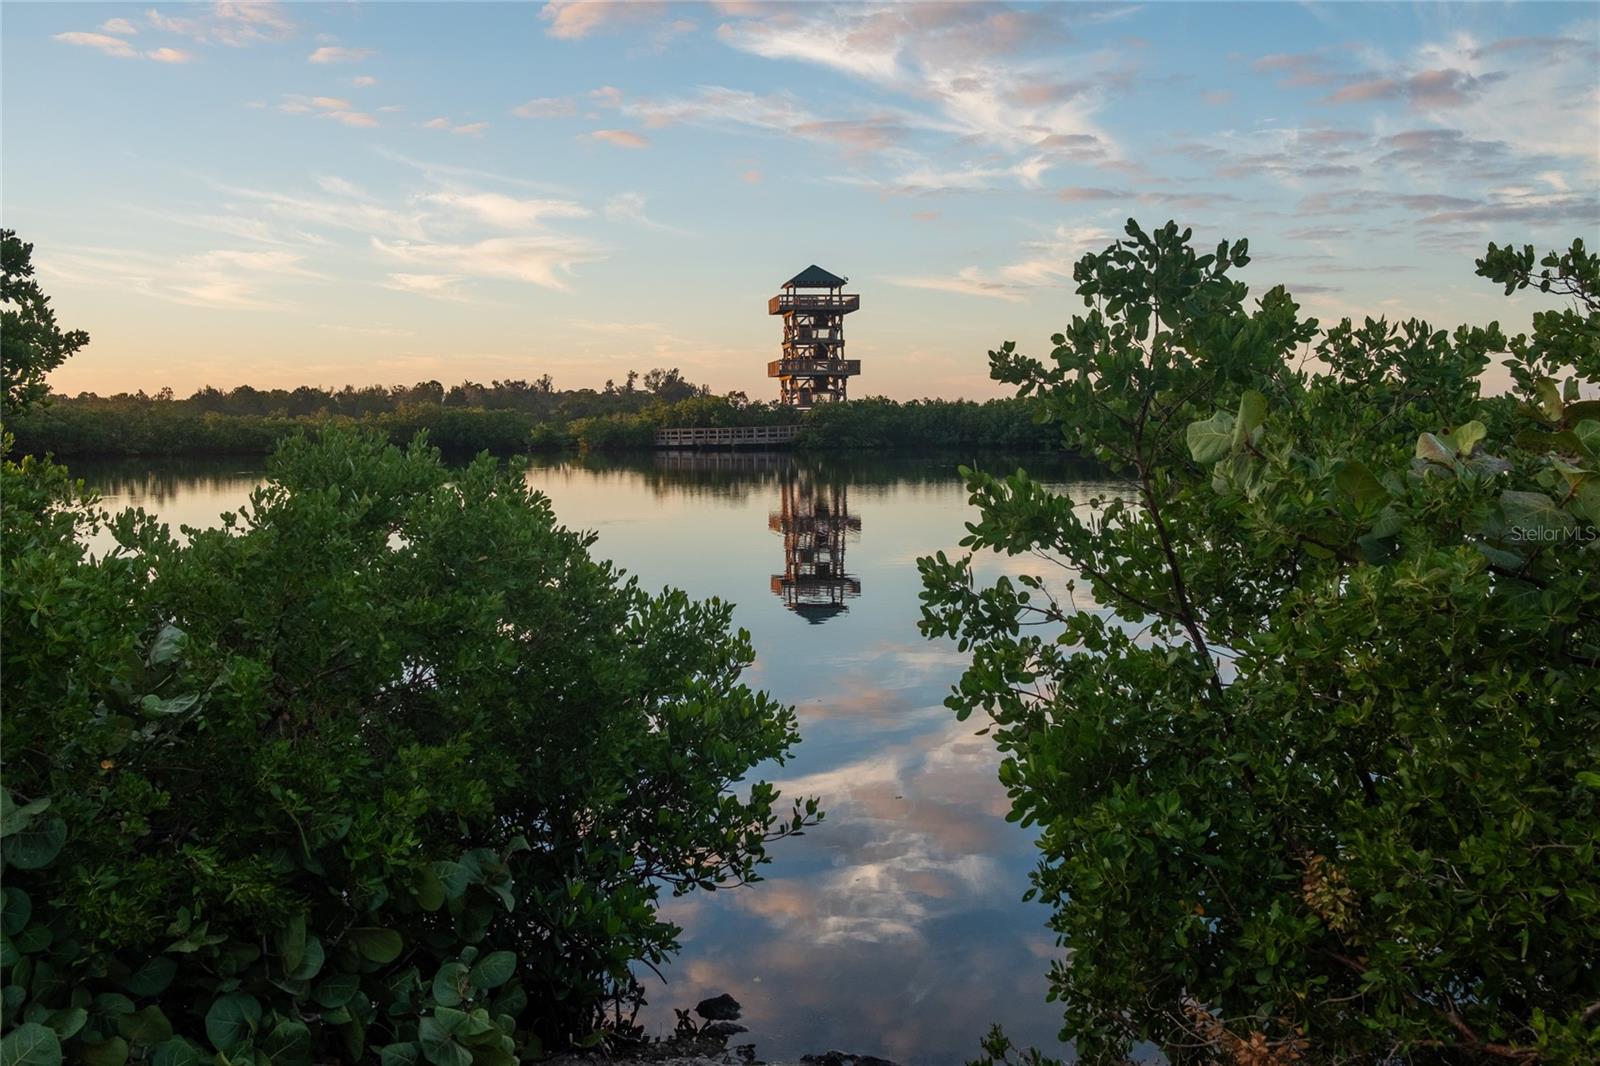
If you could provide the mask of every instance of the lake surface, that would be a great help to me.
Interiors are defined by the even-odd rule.
[[[655,589],[668,585],[735,602],[735,623],[749,630],[758,658],[746,680],[798,708],[802,741],[789,764],[760,771],[787,794],[820,796],[828,817],[820,828],[779,843],[759,885],[665,901],[662,912],[684,928],[682,951],[660,980],[644,975],[649,1001],[639,1018],[654,1033],[670,1032],[676,1008],[724,991],[737,997],[759,1057],[771,1059],[834,1048],[884,1056],[909,1066],[964,1063],[992,1022],[1001,1022],[1013,1040],[1055,1050],[1059,1013],[1045,1001],[1047,966],[1058,955],[1042,904],[1021,902],[1035,859],[1031,833],[1003,821],[1009,804],[996,779],[997,754],[977,719],[961,724],[941,703],[965,662],[953,645],[920,637],[917,556],[955,548],[973,514],[951,458],[810,459],[778,452],[711,455],[659,454],[626,461],[537,460],[527,474],[566,525],[598,531],[597,549]],[[173,525],[214,526],[221,511],[237,509],[263,477],[263,465],[244,460],[73,463],[74,472],[105,492],[107,507],[141,506]],[[1091,472],[1034,456],[1020,461],[1031,473],[1081,499],[1114,488]],[[981,559],[980,578],[1049,568],[1026,555]],[[993,457],[979,465],[1008,472],[1020,462]]]

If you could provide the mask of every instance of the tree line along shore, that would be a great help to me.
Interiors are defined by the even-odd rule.
[[[1059,445],[1059,430],[1036,420],[1037,405],[1025,399],[897,401],[875,396],[806,410],[752,400],[738,391],[719,395],[688,382],[675,369],[644,374],[645,388],[636,388],[632,372],[625,387],[556,391],[549,382],[497,381],[487,386],[469,382],[447,389],[432,380],[409,387],[255,389],[245,385],[227,392],[207,386],[184,399],[166,389],[154,394],[53,396],[6,422],[20,453],[86,456],[266,455],[295,433],[335,426],[375,430],[396,444],[406,444],[421,431],[446,454],[513,453],[570,449],[609,451],[649,448],[658,428],[798,425],[795,447],[808,450],[948,447],[1040,450]]]

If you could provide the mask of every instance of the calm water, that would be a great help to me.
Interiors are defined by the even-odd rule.
[[[953,645],[920,637],[917,556],[956,546],[971,515],[952,460],[817,461],[771,453],[712,456],[658,455],[624,463],[549,462],[529,469],[529,481],[549,495],[563,523],[599,531],[598,548],[653,588],[669,585],[736,603],[735,622],[749,630],[759,657],[747,680],[798,707],[802,742],[789,765],[764,771],[787,793],[820,795],[829,816],[821,828],[779,844],[762,884],[665,902],[664,913],[685,928],[682,951],[661,982],[646,975],[650,1001],[640,1019],[655,1032],[671,1031],[673,1010],[725,990],[740,1000],[759,1056],[773,1058],[833,1048],[882,1055],[910,1066],[963,1062],[992,1022],[1003,1022],[1013,1039],[1054,1048],[1059,1015],[1045,1000],[1047,962],[1057,954],[1042,905],[1021,902],[1034,857],[1030,834],[1007,823],[992,742],[940,705],[964,661]],[[74,466],[116,506],[141,505],[172,524],[210,525],[262,480],[262,467],[245,462],[148,461]],[[1095,475],[1031,457],[1029,471],[1085,499]],[[985,558],[979,576],[1037,571],[1044,563],[1024,556]],[[1018,463],[994,458],[985,467],[1011,469]]]

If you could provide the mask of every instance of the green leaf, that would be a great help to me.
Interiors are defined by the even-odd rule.
[[[1557,382],[1550,378],[1544,378],[1536,383],[1537,408],[1547,421],[1554,423],[1561,421],[1564,409],[1564,402]]]
[[[1241,449],[1254,431],[1263,424],[1267,413],[1267,400],[1262,394],[1254,390],[1246,390],[1242,396],[1230,439],[1230,450],[1235,452]]]
[[[312,1037],[307,1025],[295,1019],[285,1019],[280,1021],[260,1043],[261,1050],[270,1062],[279,1066],[291,1066],[311,1061]]]
[[[1564,415],[1569,422],[1580,422],[1584,420],[1600,420],[1600,400],[1583,400],[1565,404]]]
[[[453,961],[444,964],[437,972],[432,982],[432,993],[435,1001],[441,1005],[451,1007],[457,1006],[462,1000],[462,986],[468,970],[462,963]]]
[[[1592,771],[1582,771],[1576,774],[1577,780],[1589,788],[1600,789],[1600,772]]]
[[[174,1037],[156,1046],[152,1056],[152,1066],[199,1066],[211,1060],[197,1045],[182,1037]]]
[[[471,872],[461,863],[450,861],[440,861],[434,864],[434,869],[441,883],[447,899],[453,900],[461,898],[465,893],[470,882]]]
[[[59,1039],[66,1041],[82,1029],[88,1018],[88,1012],[82,1006],[72,1006],[55,1011],[48,1016],[44,1023],[56,1033]]]
[[[317,986],[314,995],[316,1002],[325,1008],[332,1009],[344,1006],[351,1000],[359,989],[359,977],[354,974],[332,974],[323,979]]]
[[[1516,571],[1525,563],[1525,559],[1517,554],[1495,546],[1478,542],[1473,545],[1491,564],[1507,570]]]
[[[314,978],[320,973],[325,961],[325,951],[319,938],[315,936],[308,936],[305,941],[301,959],[299,965],[287,974],[291,979],[308,981]]]
[[[205,1025],[207,1036],[218,1050],[231,1057],[249,1045],[262,1018],[262,1008],[254,996],[241,993],[231,993],[216,1000],[206,1014]]]
[[[1218,412],[1209,419],[1189,424],[1186,437],[1189,450],[1195,461],[1203,465],[1209,465],[1225,457],[1231,451],[1234,416],[1226,412]]]
[[[475,1047],[472,1053],[473,1066],[517,1066],[518,1060],[514,1054],[503,1047],[495,1046]]]
[[[423,1017],[419,1023],[418,1032],[422,1051],[427,1060],[435,1066],[471,1066],[471,1053],[455,1042],[433,1017]]]
[[[1449,436],[1449,442],[1457,453],[1464,456],[1470,455],[1475,445],[1486,436],[1486,429],[1482,422],[1474,420],[1457,427]]]
[[[1455,450],[1432,433],[1424,433],[1419,436],[1415,451],[1416,458],[1453,467],[1455,463]]]
[[[155,1045],[167,1040],[173,1035],[172,1026],[159,1007],[152,1004],[137,1012],[119,1017],[117,1025],[120,1034],[135,1045]]]
[[[366,1026],[358,1019],[352,1018],[342,1022],[334,1022],[333,1011],[324,1017],[329,1023],[336,1024],[349,1061],[356,1062],[363,1061],[366,1048]]]
[[[1389,493],[1366,465],[1356,460],[1348,460],[1341,465],[1335,476],[1335,483],[1340,491],[1360,504],[1370,504],[1383,502],[1389,500]]]
[[[135,1009],[133,1002],[128,997],[118,993],[100,993],[94,997],[93,1003],[96,1010],[104,1014],[132,1014]]]
[[[299,968],[302,962],[306,943],[305,920],[304,914],[296,914],[278,929],[274,937],[278,951],[282,958],[282,963],[285,974],[290,974]]]
[[[162,627],[148,653],[148,664],[153,667],[169,666],[180,658],[188,642],[188,635],[174,625],[168,624]]]
[[[446,896],[444,883],[432,867],[424,867],[416,872],[413,885],[413,891],[419,906],[426,911],[436,911],[444,904]]]
[[[8,884],[0,892],[0,931],[9,936],[15,936],[27,924],[32,912],[31,899],[24,890]]]
[[[348,935],[350,943],[364,957],[371,961],[384,964],[394,961],[400,954],[403,948],[403,941],[399,933],[392,930],[368,927],[352,929]]]
[[[442,1032],[449,1035],[457,1035],[459,1031],[468,1020],[468,1016],[465,1011],[451,1007],[437,1006],[433,1012],[433,1017]]]
[[[30,1022],[19,1026],[0,1039],[0,1066],[58,1066],[62,1061],[61,1045],[56,1032],[44,1025]]]
[[[517,962],[516,954],[510,951],[501,950],[487,954],[472,967],[469,979],[472,985],[481,989],[491,989],[496,988],[508,981],[515,973]]]
[[[407,1042],[386,1045],[379,1049],[380,1060],[381,1066],[415,1066],[419,1057],[419,1050],[416,1043]]]
[[[24,955],[40,953],[50,946],[54,938],[54,934],[49,926],[36,923],[25,926],[13,939],[13,945],[17,951]]]
[[[16,831],[6,836],[0,850],[7,862],[23,870],[38,869],[48,865],[59,853],[68,836],[66,823],[58,816],[32,819]]]
[[[1600,457],[1600,420],[1588,418],[1580,421],[1575,425],[1572,431],[1583,449],[1591,456]]]
[[[0,838],[19,831],[37,816],[49,808],[51,801],[48,796],[23,805],[16,804],[8,789],[0,789]]]
[[[1516,434],[1515,441],[1518,447],[1538,455],[1557,453],[1578,456],[1584,456],[1588,450],[1582,438],[1574,430],[1562,430],[1553,432],[1536,429],[1525,429]]]
[[[177,970],[177,963],[169,957],[158,955],[148,960],[132,973],[120,981],[121,985],[131,993],[143,997],[151,997],[159,995],[169,986]]]
[[[1572,516],[1560,509],[1548,495],[1537,492],[1506,490],[1500,495],[1500,503],[1508,526],[1521,535],[1512,539],[1547,541],[1559,539],[1562,534],[1576,525]]]

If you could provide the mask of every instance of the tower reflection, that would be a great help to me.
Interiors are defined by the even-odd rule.
[[[771,576],[771,591],[782,599],[785,605],[812,624],[819,624],[848,610],[846,600],[860,596],[861,581],[845,570],[846,542],[861,533],[861,519],[849,513],[847,485],[839,482],[820,483],[814,471],[791,465],[780,475],[780,509],[769,514],[768,528],[782,536],[784,545],[784,573]]]

